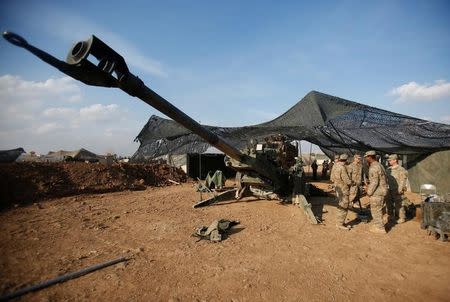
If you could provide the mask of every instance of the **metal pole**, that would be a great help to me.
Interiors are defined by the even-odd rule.
[[[97,270],[122,262],[130,260],[125,257],[121,257],[116,259],[105,262],[88,267],[75,272],[68,273],[64,275],[59,276],[53,279],[48,280],[41,283],[20,289],[17,291],[0,297],[0,301],[7,301],[14,298],[21,296],[30,292],[36,291],[50,286],[59,283],[67,281],[71,279],[77,278]]]

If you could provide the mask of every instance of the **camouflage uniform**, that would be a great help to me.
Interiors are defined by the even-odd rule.
[[[332,162],[330,173],[330,180],[334,185],[334,175],[335,165],[337,164],[333,163]]]
[[[389,187],[389,200],[387,205],[388,207],[388,213],[393,219],[398,218],[400,223],[401,222],[405,221],[406,217],[405,208],[403,202],[407,198],[403,195],[407,188],[407,184],[408,172],[404,168],[397,164],[396,165],[389,167],[387,171],[387,176]]]
[[[335,156],[335,157],[334,161],[331,162],[330,167],[330,178],[331,182],[335,183],[334,182],[334,168],[336,165],[338,161],[339,157],[340,156]]]
[[[359,196],[359,187],[361,186],[362,182],[362,164],[353,162],[347,166],[347,169],[348,175],[352,183],[351,188],[350,186],[349,199],[350,203],[356,201],[358,196]]]
[[[341,227],[344,223],[348,211],[349,203],[349,192],[350,192],[349,188],[352,183],[348,175],[346,167],[343,162],[339,162],[334,165],[333,173],[333,177],[335,185],[337,195],[338,199],[337,218],[337,225]]]
[[[381,164],[376,161],[370,164],[369,171],[368,179],[369,183],[367,189],[367,193],[370,202],[371,212],[373,219],[374,227],[384,231],[383,214],[384,200],[387,194],[387,187],[385,171]]]
[[[318,165],[316,160],[314,160],[311,165],[312,170],[313,174],[313,179],[315,180],[317,179],[317,175]]]

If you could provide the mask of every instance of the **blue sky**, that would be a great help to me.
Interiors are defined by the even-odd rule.
[[[133,73],[139,76],[151,88],[202,123],[226,126],[246,125],[267,121],[286,111],[312,89],[391,111],[439,122],[450,123],[450,2],[446,1],[297,1],[278,3],[274,1],[77,1],[8,1],[3,1],[0,16],[0,29],[15,31],[33,44],[64,60],[73,42],[85,39],[91,34],[95,34],[123,55]],[[0,149],[21,147],[43,153],[57,149],[73,149],[84,147],[99,153],[111,152],[130,155],[139,147],[133,140],[148,119],[156,110],[118,90],[90,87],[66,78],[60,72],[2,39],[0,43],[0,100],[3,104],[0,125]]]

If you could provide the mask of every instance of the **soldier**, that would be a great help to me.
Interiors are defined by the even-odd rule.
[[[388,214],[393,220],[397,219],[396,223],[401,223],[405,222],[406,216],[405,210],[405,206],[402,201],[407,199],[404,195],[407,189],[407,184],[408,172],[403,167],[398,164],[398,157],[396,154],[392,154],[388,157],[388,161],[390,166],[387,171],[387,176],[389,187],[389,200],[387,205],[388,207]]]
[[[317,174],[318,166],[317,161],[318,160],[314,159],[311,165],[312,170],[313,174],[313,179],[316,180],[317,178]]]
[[[368,181],[369,183],[366,187],[366,191],[370,202],[371,212],[373,219],[373,226],[371,229],[372,232],[379,233],[386,233],[382,217],[383,213],[384,200],[387,194],[387,188],[386,177],[384,169],[381,165],[376,159],[376,152],[372,150],[366,152],[364,156],[369,165]]]
[[[334,161],[331,162],[330,167],[330,178],[331,182],[333,182],[334,184],[333,173],[335,165],[339,160],[339,155],[335,155],[334,157]]]
[[[359,189],[362,183],[362,167],[361,158],[359,154],[355,154],[353,160],[353,162],[347,166],[348,175],[352,182],[352,184],[350,188],[349,199],[350,204],[356,203],[359,199],[360,194]]]
[[[345,219],[347,215],[349,204],[349,189],[352,182],[349,177],[347,171],[345,164],[348,158],[347,154],[342,154],[339,156],[339,160],[334,166],[333,173],[333,177],[338,200],[337,215],[337,219],[336,226],[340,229],[347,230],[351,228],[345,225]]]

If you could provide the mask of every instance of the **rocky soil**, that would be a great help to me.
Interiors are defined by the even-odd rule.
[[[391,225],[386,235],[369,232],[370,225],[355,220],[355,212],[350,212],[348,219],[355,226],[349,232],[335,228],[336,204],[333,197],[315,197],[310,199],[315,213],[322,216],[323,225],[311,225],[302,210],[294,206],[249,197],[237,202],[229,202],[197,209],[191,207],[199,198],[191,182],[180,185],[164,187],[148,187],[144,190],[82,195],[45,200],[36,204],[21,206],[0,212],[0,293],[5,293],[101,262],[124,256],[131,258],[128,262],[108,267],[90,274],[22,297],[19,301],[448,301],[450,290],[450,244],[436,240],[420,228],[420,217],[399,225]],[[225,241],[218,243],[198,240],[191,236],[196,227],[208,224],[219,218],[237,219],[241,222]],[[420,198],[415,194],[409,194],[410,199],[417,203]],[[326,189],[328,183],[315,183],[320,188]]]
[[[170,180],[177,182],[186,182],[186,175],[182,170],[160,163],[142,165],[138,164],[114,164],[110,166],[95,163],[73,162],[65,163],[22,163],[0,164],[0,208],[6,208],[16,204],[25,204],[50,198],[90,193],[99,193],[129,190],[143,190],[148,186],[165,186],[173,184]]]

